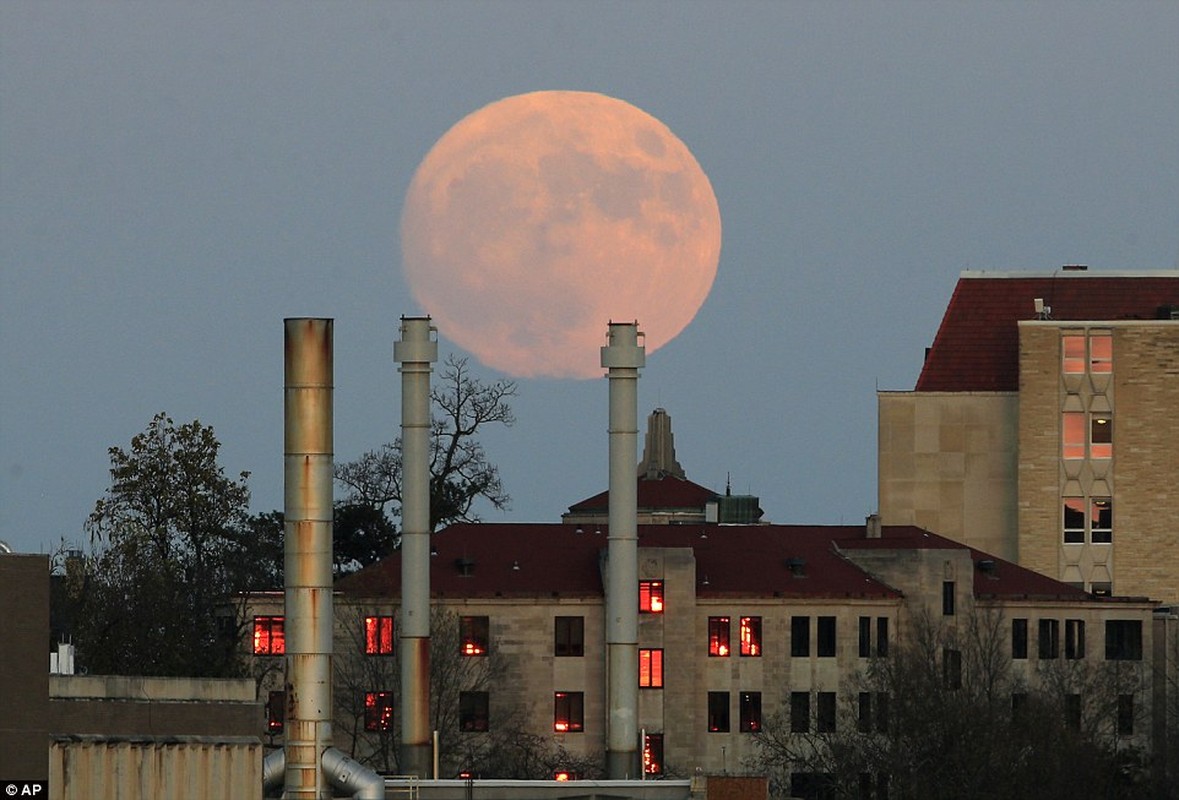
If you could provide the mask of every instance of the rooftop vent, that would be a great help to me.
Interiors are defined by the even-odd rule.
[[[982,559],[977,564],[978,569],[984,573],[990,575],[996,572],[997,565],[995,561],[991,559]]]
[[[1087,265],[1075,264],[1067,264],[1062,266],[1062,271],[1075,272],[1082,272],[1087,271],[1088,267]]]
[[[871,514],[866,517],[866,537],[870,539],[877,539],[882,538],[882,524],[881,517],[877,514]]]
[[[455,566],[460,575],[465,576],[472,576],[476,562],[472,559],[464,556],[455,560]]]

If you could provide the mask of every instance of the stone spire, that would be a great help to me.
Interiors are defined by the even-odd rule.
[[[664,408],[657,408],[648,416],[648,427],[645,439],[643,456],[638,466],[639,475],[648,479],[657,479],[669,475],[682,479],[686,478],[685,472],[675,458],[674,443],[670,417]]]

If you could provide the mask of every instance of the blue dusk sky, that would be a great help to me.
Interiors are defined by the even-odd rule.
[[[639,385],[639,419],[661,406],[672,415],[679,461],[696,483],[759,495],[769,520],[790,523],[855,523],[876,507],[876,389],[911,389],[961,270],[1051,270],[1086,263],[1092,271],[1179,268],[1179,4],[1172,2],[615,3],[587,2],[79,3],[8,0],[0,5],[0,540],[31,553],[84,541],[83,521],[109,484],[107,447],[126,444],[160,411],[215,427],[227,472],[249,471],[255,512],[282,507],[282,319],[293,315],[336,318],[336,458],[348,460],[397,436],[400,381],[391,354],[400,316],[420,314],[402,276],[398,226],[406,190],[417,165],[435,141],[460,118],[500,97],[544,89],[590,90],[626,100],[660,119],[688,146],[713,183],[723,221],[721,261],[711,295],[682,335],[649,357]],[[514,503],[507,513],[484,510],[486,520],[555,521],[570,504],[607,488],[607,381],[523,379],[514,406],[519,424],[483,436]],[[477,376],[501,377],[476,363]]]

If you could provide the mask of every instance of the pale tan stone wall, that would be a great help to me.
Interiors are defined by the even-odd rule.
[[[1060,330],[1056,325],[1020,324],[1020,380],[1018,438],[1018,560],[1020,564],[1054,578],[1061,578],[1060,559],[1062,530],[1061,469],[1061,369]]]
[[[1018,397],[1013,393],[878,392],[878,507],[883,524],[889,525],[913,524],[1010,560],[1016,559],[1016,465]]]

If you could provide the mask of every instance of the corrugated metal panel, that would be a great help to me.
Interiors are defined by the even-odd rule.
[[[147,798],[224,798],[228,800],[257,800],[261,791],[262,744],[251,738],[225,740],[170,738],[166,740],[111,740],[98,737],[72,737],[51,742],[49,795],[52,800],[143,800]]]

